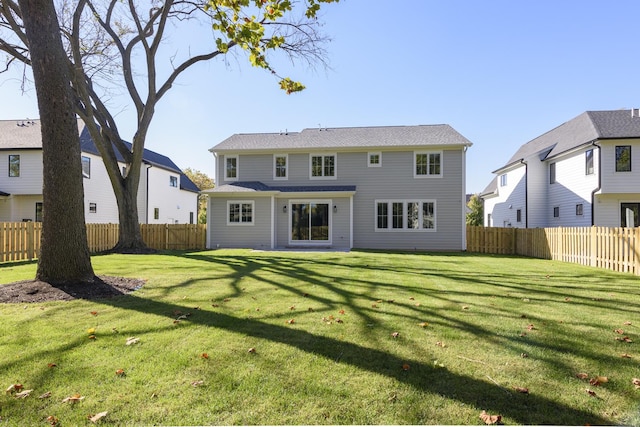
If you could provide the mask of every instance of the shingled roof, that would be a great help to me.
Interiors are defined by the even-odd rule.
[[[423,146],[433,145],[438,146],[472,146],[471,142],[448,125],[440,125],[360,127],[338,128],[310,128],[297,132],[238,134],[233,135],[210,149],[211,152],[260,151],[295,150],[302,149],[336,149]]]
[[[597,140],[625,138],[640,138],[640,119],[638,111],[622,110],[610,110],[608,111],[587,111],[521,146],[505,165],[495,172],[503,169],[533,155],[539,155],[541,161]]]

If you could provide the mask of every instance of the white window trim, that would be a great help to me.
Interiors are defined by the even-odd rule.
[[[382,165],[382,153],[380,152],[368,152],[367,155],[367,167],[375,168],[377,167],[381,167]],[[378,164],[371,163],[371,156],[373,155],[377,155],[379,160]]]
[[[227,226],[253,226],[255,223],[255,217],[256,213],[255,208],[255,200],[233,200],[228,200],[226,209],[225,213],[226,217],[226,222]],[[240,222],[232,222],[229,220],[230,206],[233,204],[240,204]],[[252,213],[251,222],[242,222],[242,204],[251,204]]]
[[[437,201],[434,199],[376,199],[374,202],[374,232],[437,232]],[[408,203],[419,203],[421,208],[423,203],[432,203],[434,212],[434,228],[422,228],[423,220],[422,210],[420,208],[418,220],[421,227],[416,229],[407,227],[407,219],[408,211],[407,207]],[[393,212],[392,209],[392,203],[403,203],[403,228],[392,228],[391,224]],[[379,203],[386,203],[388,206],[389,224],[389,228],[378,228],[378,218],[377,209]]]
[[[337,153],[311,153],[309,156],[309,180],[337,180]],[[322,170],[324,175],[324,159],[327,157],[333,156],[334,160],[334,176],[312,176],[312,161],[313,157],[316,157],[320,156],[323,158]]]
[[[240,168],[239,161],[239,156],[237,155],[225,155],[224,157],[223,155],[224,180],[227,181],[238,181],[239,179],[239,172]],[[227,174],[227,160],[229,159],[236,159],[236,177],[229,177]]]
[[[287,208],[288,236],[288,241],[289,245],[304,246],[322,246],[331,245],[333,233],[332,227],[333,217],[333,203],[332,199],[293,199],[288,202]],[[314,240],[304,241],[291,239],[292,233],[292,225],[291,221],[292,209],[293,204],[314,204],[328,204],[329,208],[328,210],[329,214],[328,234],[329,238],[328,240]]]
[[[444,157],[443,155],[443,151],[433,151],[430,150],[426,151],[414,151],[413,158],[413,174],[414,178],[418,179],[429,178],[442,178],[443,174],[443,167],[444,169],[443,161]],[[416,168],[417,164],[416,160],[418,154],[427,154],[427,156],[431,154],[439,154],[440,158],[440,174],[429,174],[429,164],[427,164],[427,173],[423,175],[424,174],[417,174]]]
[[[289,165],[288,154],[274,154],[273,157],[273,179],[276,180],[288,180],[289,173]],[[285,175],[284,177],[280,177],[276,176],[277,167],[276,160],[276,159],[284,156],[285,160]]]

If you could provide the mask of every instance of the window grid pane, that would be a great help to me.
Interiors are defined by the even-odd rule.
[[[615,146],[616,164],[616,172],[627,172],[631,171],[631,146]]]
[[[19,177],[20,175],[20,155],[9,155],[8,159],[9,161],[9,171],[8,173],[9,177]]]
[[[385,201],[385,203],[378,203],[377,206],[377,227],[381,229],[387,229],[388,227],[388,205]]]
[[[323,176],[322,175],[322,156],[313,156],[312,159],[312,176],[317,177]]]
[[[335,166],[334,167],[335,160],[334,156],[327,156],[325,157],[324,158],[324,176],[334,176],[334,172]]]
[[[409,202],[407,205],[407,228],[412,229],[416,229],[420,228],[419,215],[420,212],[419,207],[419,203],[415,202]]]
[[[237,158],[227,158],[226,161],[226,177],[229,178],[237,178]]]
[[[439,175],[440,173],[440,154],[438,153],[434,153],[429,155],[429,174],[432,175]]]
[[[416,154],[416,175],[426,175],[427,173],[427,154]]]
[[[400,229],[403,228],[403,203],[393,203],[392,206],[392,228],[396,229]]]
[[[287,176],[286,173],[286,157],[276,157],[276,162],[275,160],[276,166],[276,177],[283,178]]]
[[[239,223],[240,221],[240,204],[236,203],[234,203],[229,205],[229,222],[232,223]]]
[[[424,202],[422,206],[422,213],[423,217],[422,224],[422,228],[427,229],[431,229],[435,228],[434,207],[434,202]]]

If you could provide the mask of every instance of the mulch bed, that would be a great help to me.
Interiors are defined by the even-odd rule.
[[[100,276],[95,278],[94,283],[70,283],[55,285],[37,280],[28,280],[16,282],[0,286],[0,303],[39,303],[49,301],[65,301],[77,299],[84,299],[91,300],[109,298],[127,294],[140,288],[144,285],[145,281],[141,279],[107,276]]]

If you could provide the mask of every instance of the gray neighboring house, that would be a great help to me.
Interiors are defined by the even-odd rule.
[[[407,126],[306,129],[300,132],[253,134],[235,134],[209,150],[214,154],[216,188],[203,191],[209,196],[207,212],[208,233],[207,244],[209,248],[235,247],[261,249],[296,248],[329,248],[343,250],[355,248],[437,251],[460,251],[466,249],[465,215],[465,153],[472,143],[448,125]]]

